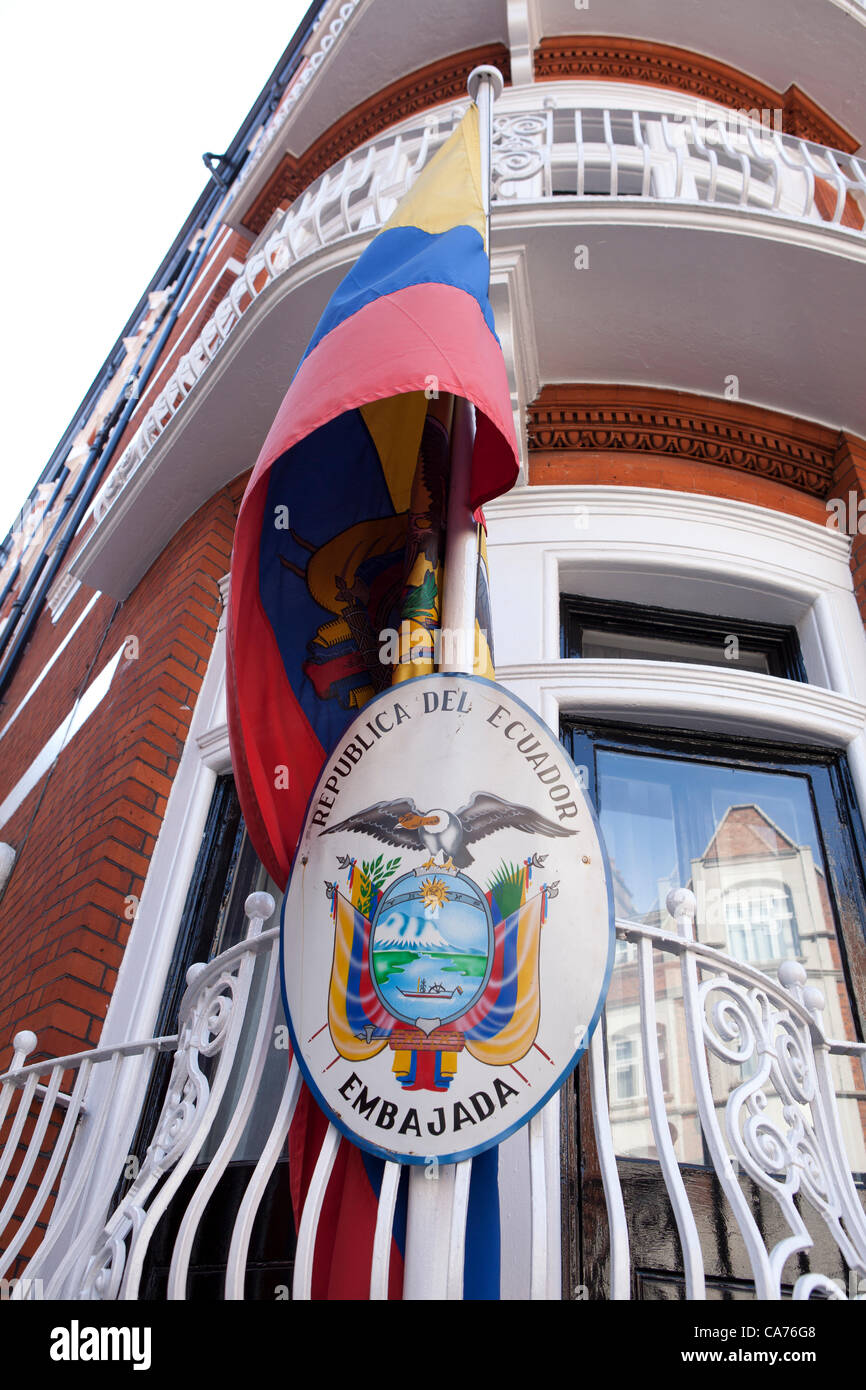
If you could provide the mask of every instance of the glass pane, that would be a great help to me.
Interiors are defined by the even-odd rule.
[[[745,650],[740,646],[728,645],[720,641],[716,644],[683,641],[641,634],[616,633],[602,630],[584,629],[581,642],[581,655],[585,658],[634,659],[677,662],[712,665],[771,674],[768,656],[762,652]]]
[[[245,937],[249,924],[245,911],[245,902],[251,892],[262,890],[271,892],[277,903],[275,915],[266,926],[277,925],[281,895],[268,877],[255,852],[244,825],[241,820],[221,897],[209,960],[227,950]]]
[[[664,903],[669,888],[687,884],[697,896],[697,938],[775,978],[781,961],[798,960],[827,1000],[822,1022],[831,1038],[856,1039],[832,909],[826,869],[806,776],[602,749],[596,754],[600,819],[611,862],[617,917],[673,929]],[[643,1073],[637,974],[637,946],[619,941],[606,1013],[611,1116],[617,1152],[634,1157],[656,1158]],[[681,1162],[703,1163],[704,1155],[689,1067],[679,962],[657,951],[655,978],[663,1084],[676,1152]],[[866,1105],[862,1068],[850,1058],[831,1059],[847,1151],[855,1172],[866,1171],[863,1123]],[[715,1100],[720,1105],[749,1070],[712,1059],[710,1068]]]

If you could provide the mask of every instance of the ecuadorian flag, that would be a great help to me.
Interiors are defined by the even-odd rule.
[[[328,752],[367,700],[395,681],[433,670],[434,636],[440,622],[453,402],[457,396],[473,402],[477,416],[469,499],[474,510],[511,487],[517,475],[518,455],[505,367],[488,298],[489,266],[481,185],[478,112],[474,106],[418,177],[410,192],[340,284],[322,315],[261,451],[241,506],[234,542],[228,624],[227,699],[233,766],[242,808],[253,844],[275,881],[285,886],[311,792]],[[382,1164],[343,1141],[326,1197],[317,1234],[313,1297],[366,1298]],[[464,1296],[498,1297],[498,1208],[495,1150],[474,1160],[468,1219]],[[300,1211],[327,1124],[304,1087],[290,1135],[290,1168],[296,1217]],[[476,672],[493,675],[483,530],[479,528]],[[391,1264],[391,1294],[400,1296],[406,1177],[398,1204]],[[334,915],[349,970],[358,914],[338,900]],[[383,633],[399,634],[396,651],[385,651]]]
[[[255,847],[277,883],[286,883],[308,798],[325,757],[365,700],[392,682],[394,668],[381,662],[382,631],[432,631],[438,621],[448,475],[449,411],[454,394],[475,403],[476,425],[470,500],[474,509],[508,489],[517,477],[518,457],[505,367],[487,295],[489,270],[481,189],[478,115],[474,105],[340,285],[325,310],[262,448],[240,510],[234,543],[228,628],[228,707],[233,760],[241,803]],[[288,764],[288,789],[277,769]]]

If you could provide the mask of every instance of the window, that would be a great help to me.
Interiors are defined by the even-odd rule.
[[[266,929],[278,925],[281,894],[258,859],[248,837],[231,774],[217,780],[178,931],[173,958],[156,1025],[156,1035],[175,1033],[189,965],[220,955],[246,936],[248,921],[244,908],[249,893],[266,889],[278,905]],[[226,1270],[227,1232],[231,1232],[250,1178],[276,1114],[288,1071],[289,1053],[283,1045],[269,1048],[252,1111],[211,1201],[212,1219],[199,1225],[191,1256],[188,1297],[220,1299]],[[220,1109],[193,1166],[158,1225],[146,1258],[141,1297],[164,1297],[169,1266],[180,1221],[203,1170],[215,1153],[232,1115],[251,1054],[266,983],[266,958],[262,954],[256,961],[241,1037]],[[255,1223],[248,1262],[246,1297],[253,1299],[273,1299],[275,1285],[291,1285],[294,1237],[287,1158],[281,1158],[273,1172]],[[173,1063],[173,1053],[157,1056],[131,1151],[142,1162],[161,1112]],[[273,1021],[277,1030],[285,1024],[281,998]],[[208,1057],[199,1057],[203,1072],[208,1077],[214,1064]],[[114,1197],[119,1201],[128,1183],[122,1183]]]
[[[563,595],[561,602],[561,650],[564,657],[598,658],[667,661],[716,666],[756,672],[806,682],[806,676],[795,628],[597,599]]]
[[[638,1028],[636,1024],[626,1032],[618,1033],[608,1040],[611,1079],[610,1084],[611,1101],[622,1102],[644,1096],[646,1092]],[[667,1093],[669,1089],[667,1049],[665,1028],[660,1023],[657,1027],[657,1049],[663,1090]]]
[[[801,956],[800,945],[790,888],[782,882],[733,885],[726,890],[722,902],[730,954],[742,961],[759,964]]]
[[[612,1040],[610,1048],[612,1080],[611,1088],[613,1097],[618,1101],[631,1099],[638,1094],[638,1053],[636,1037],[624,1037],[618,1036]]]
[[[562,737],[575,762],[583,766],[609,855],[617,918],[672,930],[664,902],[670,887],[689,886],[697,898],[697,939],[775,976],[783,959],[798,959],[826,999],[823,1024],[831,1037],[852,1041],[860,1038],[866,1000],[859,998],[854,983],[864,968],[864,833],[850,789],[845,758],[830,751],[688,735],[565,719]],[[606,1010],[609,1080],[614,1142],[620,1155],[648,1156],[652,1143],[635,1022],[637,955],[618,949]],[[679,964],[660,955],[655,968],[656,1006],[668,1039],[664,1089],[670,1088],[669,1117],[676,1132],[676,1153],[681,1162],[702,1164],[705,1158],[689,1071],[675,1061],[687,1052]],[[859,1062],[837,1055],[831,1061],[846,1146],[854,1172],[866,1172],[866,1089]],[[714,1061],[711,1071],[714,1094],[720,1104],[741,1078],[740,1070]]]

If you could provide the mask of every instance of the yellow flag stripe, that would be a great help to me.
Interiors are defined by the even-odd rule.
[[[360,407],[360,412],[377,451],[395,512],[404,513],[409,509],[415,466],[419,451],[428,403],[422,391],[394,396],[372,402]]]
[[[462,224],[474,227],[486,243],[486,221],[483,202],[481,179],[480,133],[477,107],[472,105],[458,127],[425,167],[386,225],[386,229],[411,226],[432,234],[442,233]]]

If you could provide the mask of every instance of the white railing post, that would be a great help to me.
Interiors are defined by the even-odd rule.
[[[627,1220],[617,1165],[609,1112],[603,1029],[600,1024],[594,1031],[589,1047],[590,1082],[593,1122],[608,1219],[610,1243],[610,1281],[609,1296],[612,1301],[630,1300],[630,1253]]]

